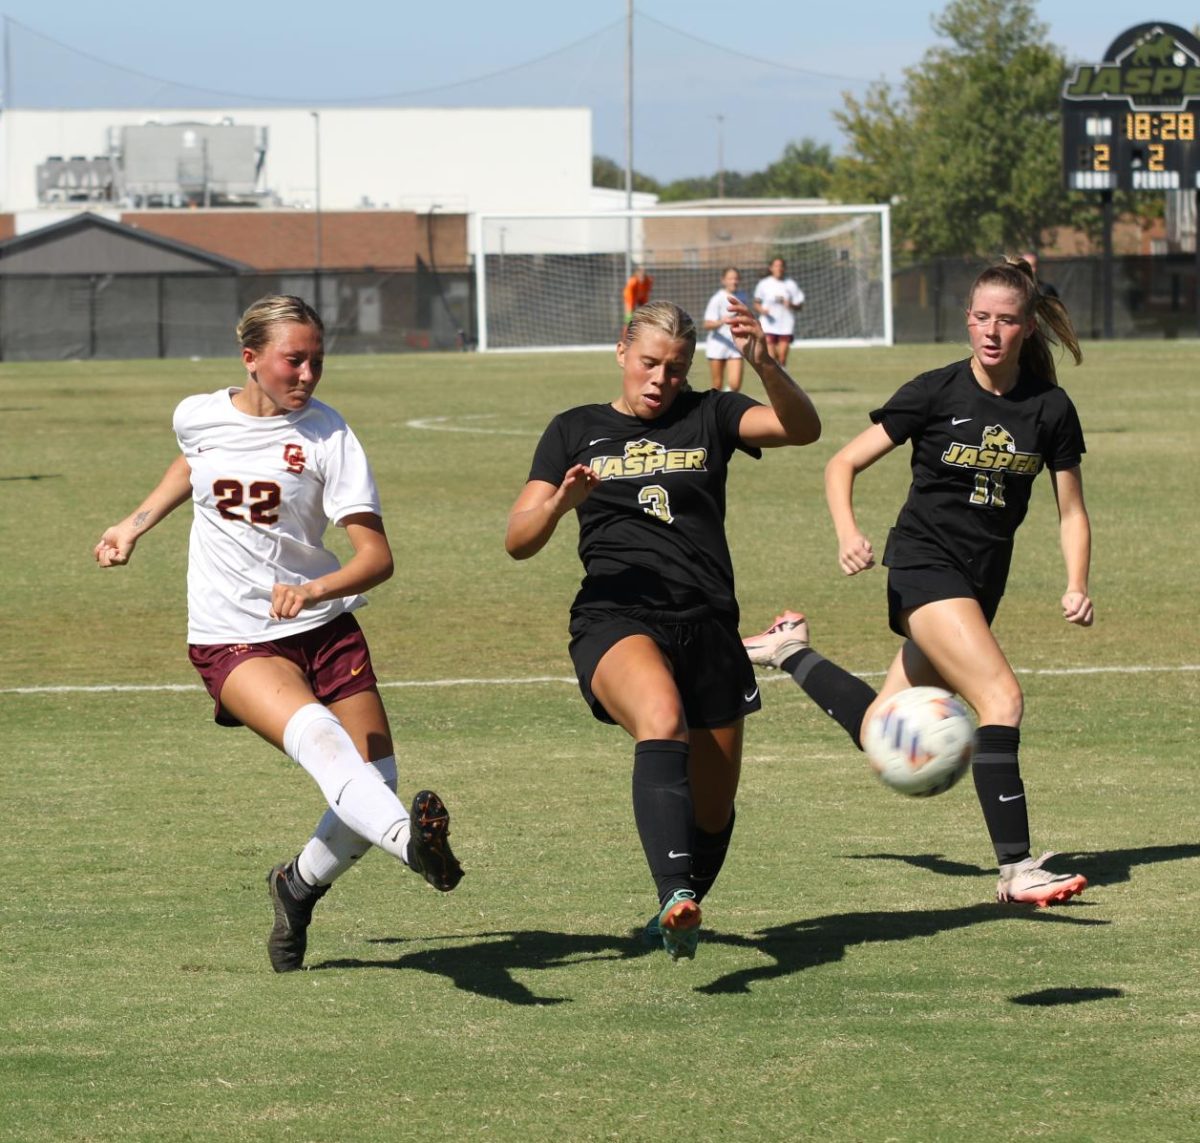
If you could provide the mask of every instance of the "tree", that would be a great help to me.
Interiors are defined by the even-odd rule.
[[[625,169],[613,160],[603,156],[594,156],[592,170],[592,186],[623,190],[625,186]],[[640,192],[657,193],[661,192],[661,185],[651,177],[642,174],[634,168],[633,175],[633,189]]]
[[[833,167],[830,145],[818,143],[808,137],[788,143],[781,157],[761,172],[744,173],[735,171],[722,172],[721,177],[725,197],[730,199],[759,198],[814,198],[823,196]],[[718,179],[716,174],[673,181],[661,189],[661,200],[666,202],[716,198],[718,194]]]
[[[809,138],[804,138],[799,143],[789,142],[780,159],[770,165],[763,174],[761,188],[754,193],[756,197],[817,198],[825,194],[834,165],[830,145],[820,144]]]
[[[1060,181],[1059,98],[1066,71],[1064,56],[1045,41],[1047,27],[1036,20],[1031,0],[953,0],[934,21],[934,29],[949,43],[930,48],[919,65],[906,70],[901,92],[895,95],[886,83],[874,85],[862,102],[846,94],[844,110],[834,114],[848,137],[848,153],[835,164],[830,192],[845,201],[892,202],[896,245],[917,257],[987,255],[1035,247],[1043,230],[1070,220],[1072,201]]]

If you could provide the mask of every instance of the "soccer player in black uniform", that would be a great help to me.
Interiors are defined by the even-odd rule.
[[[905,441],[912,442],[912,486],[885,548],[890,628],[905,639],[879,692],[809,648],[807,624],[801,613],[784,612],[766,632],[745,641],[753,662],[784,670],[861,745],[862,727],[882,700],[908,687],[930,685],[960,693],[978,714],[973,763],[974,782],[1000,868],[997,899],[1045,905],[1070,898],[1086,888],[1083,876],[1045,870],[1046,855],[1031,857],[1026,795],[1017,762],[1024,700],[1018,680],[990,628],[1007,582],[1015,533],[1026,513],[1035,476],[1046,467],[1056,496],[1067,583],[1061,602],[1064,620],[1087,628],[1094,619],[1088,591],[1091,534],[1079,470],[1085,443],[1074,405],[1058,384],[1050,344],[1061,343],[1079,364],[1082,352],[1062,302],[1039,292],[1028,262],[1002,262],[983,271],[972,286],[966,318],[972,357],[915,377],[870,416],[874,424],[842,448],[826,467],[826,495],[838,538],[840,569],[849,576],[875,566],[874,548],[856,524],[851,497],[857,475]]]
[[[759,709],[758,685],[737,631],[739,613],[724,525],[727,466],[737,450],[758,458],[763,447],[809,444],[819,438],[820,420],[810,399],[768,352],[761,327],[743,301],[729,296],[729,325],[739,350],[764,384],[769,406],[740,393],[691,390],[687,380],[697,340],[692,318],[673,303],[655,301],[636,310],[615,350],[623,381],[616,401],[573,408],[553,418],[537,446],[528,481],[510,511],[505,548],[517,560],[533,556],[547,543],[563,515],[576,511],[585,576],[571,610],[570,651],[583,695],[597,720],[620,725],[634,738],[633,801],[635,822],[658,893],[658,907],[646,931],[675,959],[694,956],[701,917],[699,904],[720,871],[732,835],[745,715]]]

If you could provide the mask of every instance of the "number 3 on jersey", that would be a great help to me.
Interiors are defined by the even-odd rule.
[[[660,485],[650,485],[642,488],[638,494],[638,502],[642,505],[644,512],[668,524],[673,523],[674,518],[670,510],[668,491]]]

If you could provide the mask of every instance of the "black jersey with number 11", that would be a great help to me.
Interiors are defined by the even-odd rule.
[[[1014,387],[1002,396],[987,391],[976,382],[969,359],[921,375],[906,384],[882,407],[869,414],[896,444],[912,441],[912,484],[889,540],[883,561],[890,567],[950,566],[959,568],[978,586],[1001,592],[1008,573],[1015,532],[1026,515],[1034,479],[1044,466],[1059,471],[1079,466],[1085,445],[1077,413],[1068,395],[1058,386],[1023,371]]]

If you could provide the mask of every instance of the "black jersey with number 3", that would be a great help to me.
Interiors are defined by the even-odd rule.
[[[1016,385],[1005,395],[992,394],[978,385],[968,359],[915,377],[870,416],[897,445],[908,439],[912,444],[910,491],[888,541],[883,562],[890,567],[950,566],[960,568],[977,586],[1002,591],[1008,574],[1015,532],[1026,515],[1034,479],[1044,466],[1059,471],[1079,466],[1085,445],[1077,413],[1067,394],[1056,385],[1022,371]]]
[[[737,618],[732,564],[724,529],[726,481],[729,461],[736,449],[758,458],[761,450],[742,445],[737,430],[744,412],[760,403],[740,393],[684,390],[662,417],[648,421],[624,414],[607,404],[586,405],[558,414],[546,429],[536,449],[528,479],[559,485],[570,467],[584,463],[598,474],[601,482],[578,508],[579,554],[586,573],[574,606],[635,606],[670,609],[708,604]]]

